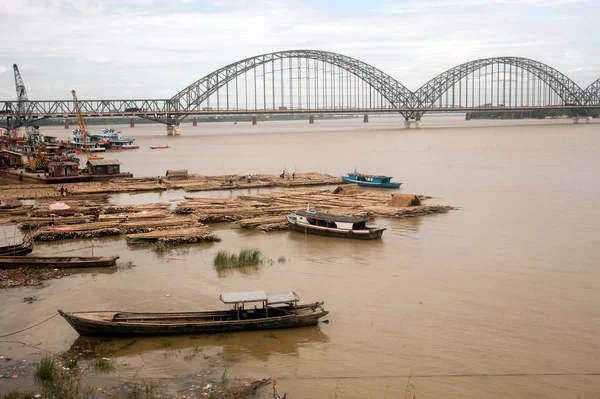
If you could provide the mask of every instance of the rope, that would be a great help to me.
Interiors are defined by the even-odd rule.
[[[34,325],[15,332],[3,335],[0,335],[0,338],[2,338],[10,336],[26,331],[42,324],[59,315],[58,313],[57,313],[52,316]]]

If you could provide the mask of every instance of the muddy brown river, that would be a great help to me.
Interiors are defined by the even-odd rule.
[[[447,214],[404,220],[376,219],[371,224],[387,227],[382,240],[369,242],[305,235],[291,231],[266,233],[233,229],[227,224],[213,226],[223,242],[177,247],[162,253],[115,238],[37,243],[34,254],[92,255],[120,255],[120,268],[106,272],[96,270],[46,282],[43,287],[0,290],[0,335],[40,322],[59,309],[69,311],[102,309],[180,311],[224,308],[218,298],[221,292],[243,290],[295,290],[304,302],[324,300],[329,322],[311,328],[218,335],[119,340],[122,348],[113,356],[119,364],[117,370],[101,378],[106,383],[138,378],[169,378],[198,372],[203,366],[203,357],[183,359],[194,347],[224,358],[233,377],[254,378],[274,377],[291,398],[330,397],[349,398],[404,397],[407,388],[417,399],[446,397],[475,398],[600,398],[600,211],[599,207],[600,123],[574,125],[570,120],[464,121],[464,117],[424,117],[424,129],[402,129],[402,119],[372,117],[367,125],[360,119],[281,122],[237,123],[202,123],[197,128],[184,124],[181,137],[168,137],[162,125],[118,126],[126,137],[135,137],[141,149],[106,153],[104,159],[119,158],[123,171],[145,176],[164,175],[169,168],[210,175],[280,173],[282,169],[338,175],[353,171],[391,175],[404,184],[399,192],[431,195],[430,204],[452,205],[460,208]],[[78,334],[58,316],[38,327],[1,340],[0,345],[0,355],[33,361],[46,354],[68,350],[78,339]],[[217,249],[236,250],[256,247],[273,261],[254,268],[223,274],[215,272],[211,261]],[[181,201],[183,191],[113,196],[110,201],[116,204]],[[44,127],[43,133],[65,139],[69,132],[61,127]],[[188,194],[197,196],[236,196],[240,190]],[[150,150],[149,145],[170,145],[169,150]],[[22,300],[29,295],[39,298],[31,305]],[[3,228],[8,239],[14,234],[14,227]],[[1,379],[0,386],[11,387],[12,380]]]

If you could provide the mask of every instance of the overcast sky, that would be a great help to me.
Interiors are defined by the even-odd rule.
[[[600,77],[600,0],[407,0],[401,1],[279,0],[0,0],[1,41],[0,46],[0,100],[16,99],[12,66],[15,62],[21,71],[30,99],[70,99],[70,89],[76,89],[81,99],[169,98],[194,81],[225,65],[251,56],[283,50],[308,49],[332,51],[359,59],[382,70],[413,90],[443,71],[466,61],[495,56],[522,56],[545,63],[563,72],[583,88]]]

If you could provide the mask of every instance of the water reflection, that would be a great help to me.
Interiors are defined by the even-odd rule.
[[[185,357],[202,349],[206,350],[213,348],[219,349],[228,360],[235,360],[246,355],[261,361],[268,361],[270,356],[275,355],[298,356],[300,349],[309,347],[314,350],[318,350],[317,346],[329,343],[329,336],[322,332],[318,325],[291,329],[254,331],[219,334],[171,336],[152,337],[122,338],[78,337],[69,348],[68,353],[84,358],[94,358],[97,352],[108,353],[111,358],[130,357],[138,355],[168,355]]]
[[[260,268],[259,265],[248,265],[244,266],[232,268],[222,269],[216,269],[217,276],[220,278],[228,277],[239,273],[246,276],[254,275],[255,276],[259,276],[259,272]]]

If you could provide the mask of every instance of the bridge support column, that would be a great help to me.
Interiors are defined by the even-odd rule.
[[[315,116],[311,115],[309,117],[309,124],[314,124],[314,117]]]
[[[130,128],[135,128],[135,121],[132,117],[130,120]]]
[[[588,116],[584,119],[586,119],[586,123],[591,123],[593,118],[592,116]]]
[[[467,112],[465,116],[465,120],[468,121],[470,121],[472,117],[472,114],[469,112]]]
[[[256,116],[253,116],[252,119],[252,125],[257,125],[257,120]]]
[[[370,122],[369,121],[369,118],[367,114],[365,114],[363,118],[363,122],[366,123]]]
[[[181,134],[181,129],[179,125],[167,125],[166,128],[168,137],[169,136],[180,136]]]
[[[69,123],[68,119],[65,119],[64,127],[65,129],[69,129]]]
[[[420,119],[416,119],[410,120],[406,119],[404,122],[404,126],[407,130],[408,129],[412,126],[410,125],[413,124],[415,125],[415,128],[420,129],[422,124],[421,120]]]
[[[193,119],[193,127],[197,127],[197,119],[195,116]]]

